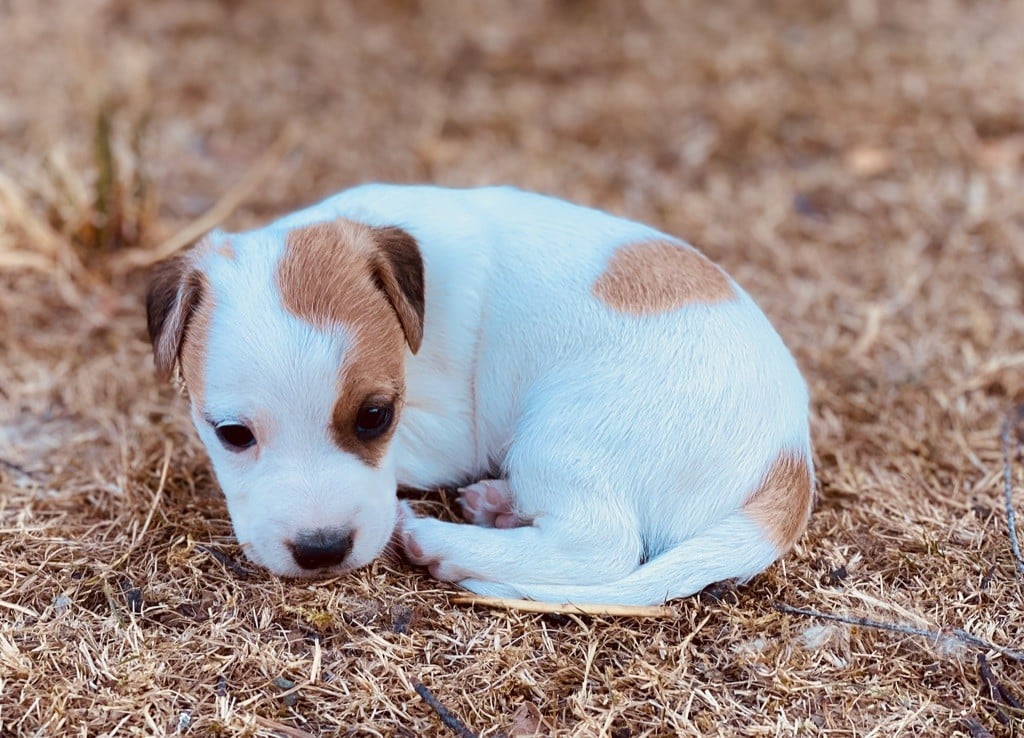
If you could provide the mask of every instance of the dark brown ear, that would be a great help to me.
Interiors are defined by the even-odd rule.
[[[188,324],[201,300],[203,291],[203,278],[200,272],[191,267],[190,260],[185,256],[171,258],[156,265],[151,276],[146,300],[148,328],[153,348],[156,369],[163,378],[169,378],[179,355]]]
[[[372,264],[376,281],[391,303],[396,313],[412,353],[416,354],[422,342],[425,308],[423,265],[418,244],[410,234],[397,227],[372,228],[379,249]]]

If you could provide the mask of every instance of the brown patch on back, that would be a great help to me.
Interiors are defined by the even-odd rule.
[[[619,247],[612,256],[605,270],[592,286],[592,294],[614,310],[634,315],[648,315],[672,311],[691,304],[710,304],[735,299],[735,292],[724,271],[692,247],[665,241],[642,241]]]
[[[278,267],[277,279],[283,305],[289,312],[321,329],[341,324],[352,341],[340,370],[338,395],[332,413],[331,430],[334,442],[342,449],[356,455],[369,465],[378,466],[397,423],[404,392],[404,368],[406,336],[401,322],[380,275],[381,246],[377,239],[377,229],[342,220],[296,229],[289,234],[286,250]],[[356,414],[366,401],[386,401],[395,403],[394,419],[388,432],[370,441],[360,440],[355,434]]]
[[[811,473],[807,461],[803,456],[792,451],[783,450],[775,460],[762,481],[744,505],[744,511],[761,529],[782,554],[793,546],[805,529],[811,512],[813,501]]]

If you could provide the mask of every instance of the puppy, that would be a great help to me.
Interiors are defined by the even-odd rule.
[[[552,198],[504,187],[460,190],[420,186],[367,185],[348,190],[257,230],[236,234],[213,231],[187,253],[162,264],[154,273],[147,300],[149,329],[158,371],[180,376],[189,394],[193,421],[213,463],[239,541],[250,559],[283,576],[331,574],[366,564],[379,554],[397,529],[409,560],[476,593],[558,602],[644,604],[685,596],[726,578],[749,579],[785,553],[802,534],[811,511],[813,484],[806,385],[779,335],[748,295],[724,272],[691,246],[652,228]],[[462,485],[460,501],[469,525],[416,516],[395,498],[397,485],[416,488]]]

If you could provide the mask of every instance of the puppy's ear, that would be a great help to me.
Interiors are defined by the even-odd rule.
[[[397,315],[408,345],[414,355],[419,349],[422,341],[425,310],[425,295],[422,257],[417,243],[409,233],[397,227],[372,228],[373,234],[379,248],[372,259],[371,264],[377,285],[386,295]]]
[[[202,274],[192,266],[191,259],[186,255],[171,258],[157,264],[151,276],[146,298],[148,329],[153,348],[155,366],[161,378],[169,378],[178,360],[188,325],[202,298],[204,286]]]

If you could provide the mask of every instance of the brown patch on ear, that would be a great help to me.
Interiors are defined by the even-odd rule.
[[[422,341],[425,310],[425,294],[422,257],[415,239],[408,232],[396,227],[372,228],[374,237],[380,248],[377,256],[372,263],[379,285],[388,297],[398,317],[407,341],[413,354],[418,352]]]
[[[378,236],[380,230],[343,220],[317,224],[294,230],[289,234],[285,253],[278,267],[277,279],[283,306],[294,315],[320,328],[342,325],[351,339],[339,376],[338,397],[332,410],[331,435],[338,447],[355,455],[371,466],[379,465],[398,421],[404,390],[404,369],[406,336],[398,307],[393,302],[386,280],[397,294],[404,295],[407,287],[402,286],[402,280],[409,280],[408,267],[399,262],[399,268],[392,266],[392,257],[383,255]],[[355,434],[356,416],[361,406],[369,400],[394,402],[395,408],[390,430],[376,439],[362,441]],[[416,307],[410,302],[407,309],[416,314]],[[391,250],[402,253],[402,246]]]
[[[205,275],[197,271],[192,274],[192,281],[198,294],[179,350],[179,360],[183,379],[190,399],[195,406],[201,407],[203,403],[205,384],[205,363],[208,350],[210,329],[214,310],[214,299]]]
[[[812,481],[808,463],[803,456],[792,451],[783,450],[775,460],[762,481],[744,505],[744,510],[751,520],[761,527],[762,531],[782,554],[793,546],[805,529],[813,506]]]
[[[735,298],[735,291],[724,271],[696,250],[686,245],[656,240],[632,243],[618,248],[613,254],[605,270],[592,286],[592,294],[614,310],[634,315],[647,315],[667,312],[692,304],[713,304]]]
[[[193,267],[189,256],[178,256],[165,261],[156,266],[150,280],[147,296],[147,321],[157,371],[164,378],[170,377],[176,364],[180,363],[184,380],[193,401],[201,403],[203,388],[203,372],[210,323],[212,319],[213,304],[205,275]]]

